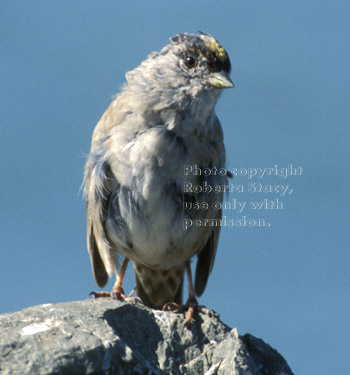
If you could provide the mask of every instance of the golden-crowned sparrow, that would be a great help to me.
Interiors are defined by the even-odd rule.
[[[215,113],[214,108],[222,88],[234,87],[230,78],[230,60],[224,48],[210,35],[203,33],[199,35],[184,33],[171,38],[171,42],[158,53],[153,53],[135,69],[126,74],[127,83],[102,116],[93,133],[91,151],[86,162],[84,179],[87,204],[87,241],[95,278],[98,285],[102,288],[113,273],[117,274],[117,281],[111,293],[119,299],[125,299],[122,282],[128,259],[134,266],[137,287],[136,292],[146,306],[158,309],[182,303],[182,288],[185,268],[189,279],[188,322],[191,318],[196,304],[195,294],[199,297],[203,292],[214,263],[220,227],[221,210],[215,202],[222,203],[223,195],[219,187],[227,184],[227,174],[213,172],[225,169],[225,150],[221,125]],[[196,253],[198,257],[194,288],[192,282],[190,260]],[[94,293],[95,297],[110,295],[110,293]]]

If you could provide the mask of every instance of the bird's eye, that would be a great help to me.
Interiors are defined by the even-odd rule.
[[[191,56],[187,56],[185,59],[185,64],[187,68],[194,68],[196,66],[197,62],[195,58]]]

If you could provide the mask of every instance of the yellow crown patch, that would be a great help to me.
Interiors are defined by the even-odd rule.
[[[225,59],[227,58],[227,54],[225,50],[213,37],[205,35],[201,35],[200,37],[211,52],[215,54],[221,61],[221,59]]]

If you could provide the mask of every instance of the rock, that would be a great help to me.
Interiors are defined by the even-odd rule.
[[[194,374],[219,375],[228,374],[251,375],[288,375],[292,373],[285,360],[272,348],[261,340],[249,335],[239,336],[236,329],[232,329],[220,321],[218,315],[213,312],[197,312],[194,321],[189,329],[184,328],[184,315],[180,313],[155,311],[140,304],[134,304],[108,299],[97,299],[73,302],[35,306],[18,312],[0,315],[0,371],[1,375],[30,374],[75,374]]]

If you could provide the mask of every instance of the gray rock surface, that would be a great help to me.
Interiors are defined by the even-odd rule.
[[[194,374],[219,375],[228,374],[251,375],[288,375],[292,373],[285,360],[273,349],[261,340],[249,335],[239,336],[236,329],[232,329],[220,321],[218,315],[212,312],[205,312],[196,313],[195,320],[189,329],[184,328],[184,314],[151,310],[139,304],[132,304],[109,299],[98,299],[36,306],[18,312],[0,315],[0,371],[1,375],[30,374],[97,374]]]

